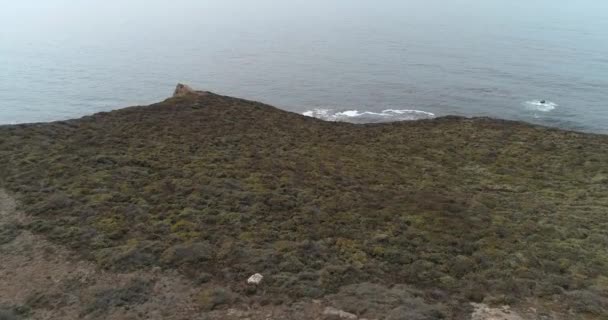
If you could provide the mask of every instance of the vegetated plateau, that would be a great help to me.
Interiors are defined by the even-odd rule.
[[[607,319],[608,307],[608,136],[578,133],[515,122],[483,118],[444,117],[431,120],[360,125],[323,121],[288,112],[260,103],[208,93],[187,93],[157,104],[127,108],[68,121],[0,126],[0,185],[17,197],[20,209],[32,218],[26,224],[2,227],[0,241],[9,242],[21,229],[40,234],[106,269],[121,272],[154,268],[175,269],[195,283],[211,288],[201,292],[199,299],[201,310],[223,309],[237,303],[285,305],[303,299],[331,299],[337,307],[360,316],[381,317],[410,312],[411,319],[457,319],[471,302],[518,305],[534,303],[571,314],[572,319]],[[248,286],[244,280],[258,271],[266,277],[259,287]],[[138,293],[148,287],[138,284]]]

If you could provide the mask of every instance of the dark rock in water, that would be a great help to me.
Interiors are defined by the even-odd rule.
[[[547,102],[545,100],[541,100],[540,102],[541,104],[545,104]]]

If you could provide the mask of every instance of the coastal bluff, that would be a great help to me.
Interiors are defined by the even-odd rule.
[[[107,319],[384,319],[494,319],[600,320],[608,316],[608,136],[570,131],[499,119],[454,117],[372,124],[330,122],[289,112],[258,102],[201,91],[179,84],[172,97],[158,103],[115,110],[66,121],[0,126],[0,285],[12,289],[0,294],[0,315],[17,319],[68,318]]]

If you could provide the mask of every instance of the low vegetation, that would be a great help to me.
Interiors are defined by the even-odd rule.
[[[154,267],[176,269],[194,281],[214,288],[200,294],[202,309],[223,308],[238,296],[260,297],[260,303],[282,303],[303,298],[335,297],[336,305],[361,316],[379,313],[403,314],[397,309],[405,306],[415,319],[451,318],[464,301],[483,301],[494,304],[517,304],[529,298],[549,303],[555,301],[581,319],[605,318],[608,314],[608,136],[563,131],[509,121],[449,117],[423,121],[360,125],[326,122],[282,111],[256,102],[209,94],[179,96],[151,106],[129,108],[68,121],[0,127],[0,185],[18,195],[21,208],[31,216],[31,222],[21,226],[66,246],[105,269],[125,271]],[[144,302],[144,288],[135,283],[133,289],[100,295],[90,313],[132,298]],[[256,271],[265,275],[263,287],[251,291],[243,282]],[[8,241],[19,233],[14,227],[0,229],[0,241]]]

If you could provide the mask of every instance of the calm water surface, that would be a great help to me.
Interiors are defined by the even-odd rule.
[[[382,1],[344,0],[269,1],[226,0],[124,1],[30,0],[0,1],[0,123],[19,123],[66,119],[137,104],[146,104],[167,98],[177,82],[184,82],[198,88],[266,102],[288,110],[333,120],[372,121],[421,118],[451,114],[515,119],[571,129],[608,133],[608,2],[595,0],[453,0],[386,0]]]

